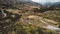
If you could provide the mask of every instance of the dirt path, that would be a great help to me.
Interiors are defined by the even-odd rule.
[[[3,18],[7,16],[6,13],[5,14],[3,10],[1,10],[1,11],[4,16],[1,18]]]
[[[60,30],[60,28],[53,26],[49,24],[43,20],[41,18],[41,22],[42,22],[48,26],[44,28],[46,28],[52,30]]]

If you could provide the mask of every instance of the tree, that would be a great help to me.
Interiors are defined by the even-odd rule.
[[[9,7],[16,7],[16,5],[17,1],[15,0],[0,0],[0,4],[1,6],[6,8]]]

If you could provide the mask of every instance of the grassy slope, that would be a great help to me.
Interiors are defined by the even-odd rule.
[[[18,13],[17,11],[20,11],[15,9],[15,10],[14,10],[11,13],[13,13],[13,14],[22,14],[22,16],[20,20],[15,22],[11,21],[11,25],[5,26],[5,32],[2,33],[5,33],[5,34],[8,33],[8,34],[58,34],[55,31],[49,30],[50,29],[42,28],[42,27],[39,27],[35,25],[31,25],[31,24],[25,24],[23,20],[28,16],[30,15],[37,15],[38,13],[36,14],[33,12],[32,11],[22,12],[22,9],[21,12]],[[48,15],[48,14],[45,15],[44,13],[43,16],[44,18],[49,18],[50,19],[51,18],[51,19],[53,18],[55,19],[54,17],[56,17],[54,16],[55,14],[54,13]],[[33,21],[33,23],[35,22],[37,24],[37,22],[40,24],[41,22],[39,21],[39,19],[37,21]],[[54,14],[52,17],[50,16],[48,16]],[[23,11],[26,11],[23,9]],[[9,9],[8,11],[10,11]],[[14,11],[16,11],[15,13]],[[23,8],[23,7],[22,7]],[[28,8],[29,8],[29,7]],[[34,7],[33,7],[34,8]],[[36,19],[35,19],[36,20]]]
[[[31,12],[24,12],[26,13],[21,13],[23,14],[21,19],[14,24],[13,23],[15,22],[12,21],[11,23],[14,25],[11,25],[6,28],[5,27],[6,31],[9,31],[4,33],[12,34],[58,34],[56,32],[45,28],[42,28],[32,24],[25,24],[25,22],[23,21],[27,16],[32,15],[34,14]],[[38,22],[39,19],[37,21],[32,21],[35,22],[36,24],[39,23],[41,22],[39,20]],[[16,13],[12,12],[13,13],[15,14]],[[36,20],[36,19],[35,18],[35,20]]]

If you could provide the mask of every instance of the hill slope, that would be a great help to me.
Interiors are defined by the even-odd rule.
[[[60,14],[59,13],[60,13],[60,10],[48,10],[48,11],[42,13],[40,12],[40,8],[41,7],[40,4],[34,3],[34,2],[19,2],[19,3],[17,3],[17,6],[19,8],[19,10],[14,8],[13,10],[12,8],[9,8],[5,10],[4,9],[0,9],[0,15],[1,17],[0,17],[0,34],[58,34],[59,32],[56,31],[60,30],[59,26],[60,27],[59,23],[60,17],[59,18]],[[35,13],[34,11],[36,11]],[[6,16],[4,14],[6,14]],[[50,27],[52,27],[50,28]],[[4,5],[3,6],[4,6]],[[3,7],[2,7],[3,8]],[[34,9],[34,10],[33,10]],[[36,10],[35,9],[36,9]],[[44,9],[43,10],[44,10]],[[4,16],[5,16],[5,17]],[[3,18],[4,17],[4,18]],[[52,29],[51,29],[52,28]]]

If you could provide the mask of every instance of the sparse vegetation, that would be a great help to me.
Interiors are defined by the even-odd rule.
[[[0,17],[0,34],[58,34],[58,32],[56,30],[52,30],[47,28],[48,27],[48,25],[51,25],[55,27],[60,28],[60,10],[57,10],[53,8],[53,6],[50,7],[48,8],[48,7],[37,6],[37,5],[35,6],[34,5],[30,5],[22,2],[23,3],[17,4],[17,8],[16,9],[14,7],[16,7],[16,0],[9,0],[13,2],[10,2],[7,0],[4,1],[4,0],[3,1],[1,0],[0,1],[2,1],[2,2],[0,3],[0,8],[1,8],[0,11],[1,13],[0,13],[1,14],[0,16],[2,17]],[[4,15],[2,16],[3,13],[2,12],[1,9],[3,8],[4,9],[3,12],[8,16],[4,17],[4,18],[2,18]],[[18,7],[19,7],[19,10],[18,10]],[[4,3],[4,2],[6,2]],[[5,4],[5,3],[7,3]],[[52,21],[50,22],[50,21]],[[45,22],[47,22],[45,23]],[[2,2],[3,2],[3,3]],[[10,8],[9,7],[10,7]],[[7,8],[7,9],[6,9]],[[13,9],[12,8],[13,8]]]

